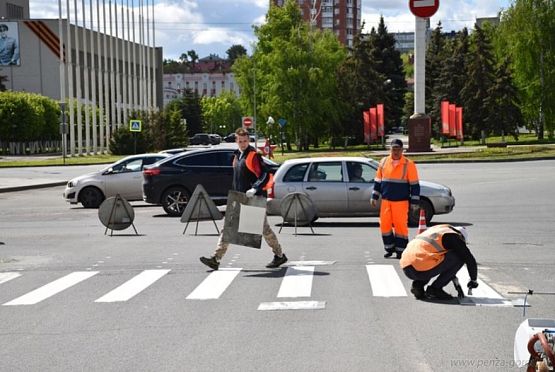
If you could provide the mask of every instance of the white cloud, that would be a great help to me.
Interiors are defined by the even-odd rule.
[[[249,49],[255,39],[251,25],[264,23],[270,0],[153,0],[155,4],[156,36],[156,44],[163,47],[165,58],[178,58],[181,53],[193,49],[202,57],[213,53],[225,57],[225,52],[232,44],[240,44]],[[472,27],[477,17],[495,16],[502,7],[507,7],[512,0],[440,0],[439,12],[431,19],[432,28],[441,20],[445,31],[458,30],[465,26]],[[414,31],[414,17],[410,12],[407,0],[362,0],[362,20],[366,22],[365,31],[369,31],[373,27],[377,27],[380,15],[383,15],[389,32]],[[32,18],[58,18],[58,2],[54,0],[30,0],[30,12]],[[121,4],[125,0],[111,0]],[[134,0],[135,7],[138,8],[138,0]],[[81,5],[81,0],[78,0],[78,9]],[[94,0],[85,0],[86,6],[89,2]],[[66,0],[61,5],[65,7]]]

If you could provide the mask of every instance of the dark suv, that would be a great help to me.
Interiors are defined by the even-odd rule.
[[[189,140],[190,145],[209,145],[211,144],[211,140],[209,134],[205,133],[198,133],[191,137],[190,136]]]
[[[232,163],[235,149],[229,148],[209,148],[190,151],[178,154],[145,168],[143,172],[143,200],[148,203],[162,205],[166,213],[172,216],[181,216],[190,197],[198,184],[202,184],[215,203],[221,205],[226,203],[228,191],[231,189],[233,173]],[[280,165],[270,160],[263,158],[266,165],[273,174]]]

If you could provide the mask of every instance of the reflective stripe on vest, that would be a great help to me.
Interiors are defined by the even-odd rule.
[[[447,225],[437,225],[427,229],[427,230],[417,236],[410,242],[402,255],[400,264],[402,268],[412,265],[416,271],[427,271],[432,269],[438,265],[444,260],[444,256],[447,251],[443,246],[442,241],[442,237],[447,233],[453,233],[453,230]]]
[[[382,178],[382,182],[384,181],[388,182],[397,183],[409,183],[408,178],[408,166],[409,162],[405,159],[405,161],[403,164],[403,168],[401,177],[399,179],[387,178],[383,178],[385,163],[387,158],[383,158],[379,165],[381,169]]]

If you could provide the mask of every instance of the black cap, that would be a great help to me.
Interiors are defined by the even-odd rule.
[[[401,148],[403,147],[403,143],[401,139],[396,138],[392,140],[390,146],[393,147],[401,147]]]

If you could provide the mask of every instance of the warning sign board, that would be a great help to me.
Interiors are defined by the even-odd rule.
[[[142,130],[142,121],[140,120],[130,120],[129,125],[129,131],[132,132],[141,132]]]

